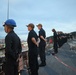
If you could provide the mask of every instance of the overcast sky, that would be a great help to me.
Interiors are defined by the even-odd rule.
[[[15,20],[17,24],[17,29],[16,27],[15,32],[19,35],[22,40],[24,40],[22,39],[26,40],[28,33],[27,27],[24,25],[26,25],[30,23],[34,23],[35,25],[39,23],[42,23],[43,24],[43,28],[44,28],[47,34],[47,36],[48,36],[52,35],[52,31],[51,33],[52,28],[54,28],[58,31],[62,31],[67,33],[71,32],[76,31],[76,0],[9,0],[10,6],[9,17],[10,18],[11,18]],[[0,38],[4,38],[6,35],[3,29],[2,24],[7,18],[7,2],[8,0],[0,0]],[[38,32],[38,30],[39,29],[35,28],[35,31]]]

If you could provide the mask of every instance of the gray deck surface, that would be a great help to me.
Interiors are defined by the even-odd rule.
[[[70,50],[70,48],[68,44],[66,43],[63,47],[59,49],[59,53],[55,55],[57,56],[56,57],[51,55],[51,54],[46,56],[47,65],[44,67],[40,67],[39,70],[39,75],[76,75],[76,51],[74,50]],[[23,70],[22,75],[29,75],[27,74],[26,74],[25,70],[24,72]]]

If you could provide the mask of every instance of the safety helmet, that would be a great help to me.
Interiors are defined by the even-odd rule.
[[[6,26],[16,27],[16,23],[13,19],[9,19],[5,21],[3,26],[8,25]]]

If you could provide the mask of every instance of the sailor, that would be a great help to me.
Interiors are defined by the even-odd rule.
[[[46,66],[46,58],[45,51],[46,41],[45,37],[46,39],[46,33],[44,29],[42,28],[42,24],[38,24],[37,26],[39,30],[39,36],[40,40],[39,47],[39,52],[41,63],[39,66],[40,67]]]
[[[34,24],[31,23],[27,25],[29,33],[28,36],[28,41],[27,39],[29,51],[28,52],[29,63],[29,67],[31,72],[31,75],[38,75],[38,42],[37,44],[38,37],[35,31],[34,30]]]
[[[53,34],[53,38],[54,44],[53,45],[54,53],[51,53],[54,55],[58,53],[58,42],[57,37],[57,33],[55,29],[52,29]]]
[[[16,27],[16,23],[13,19],[10,19],[6,20],[3,26],[4,26],[4,29],[7,34],[5,38],[5,61],[6,59],[5,64],[5,75],[18,75],[18,63],[17,58],[18,60],[18,55],[20,54],[22,49],[21,44],[21,43],[20,39],[14,31],[14,27]]]

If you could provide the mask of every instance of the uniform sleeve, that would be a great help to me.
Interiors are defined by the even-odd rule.
[[[43,35],[42,31],[39,31],[39,37],[42,36],[43,36]]]
[[[11,48],[12,46],[12,40],[11,36],[7,36],[5,39],[5,41],[6,49],[5,47],[6,56],[10,56],[12,58],[16,60],[16,58],[15,54]]]
[[[19,47],[19,55],[22,51],[21,40],[19,38],[19,44],[20,42]]]
[[[31,39],[34,37],[35,37],[34,31],[33,33],[32,31],[29,35]]]

